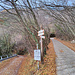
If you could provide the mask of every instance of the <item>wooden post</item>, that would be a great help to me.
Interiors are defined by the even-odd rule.
[[[41,63],[44,64],[43,55],[43,41],[41,37]]]

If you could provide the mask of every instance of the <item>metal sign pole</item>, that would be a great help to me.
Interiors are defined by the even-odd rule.
[[[38,50],[38,44],[36,44],[37,48]]]
[[[38,71],[39,69],[39,60],[37,63]],[[38,51],[38,44],[36,44],[37,48]]]
[[[37,67],[38,65],[38,71],[39,69],[39,62],[38,60]]]

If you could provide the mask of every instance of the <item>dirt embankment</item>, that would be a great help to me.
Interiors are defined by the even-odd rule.
[[[55,57],[56,57],[53,45],[52,40],[48,46],[49,48],[47,51],[47,53],[44,58],[44,65],[43,63],[42,65],[40,61],[40,68],[41,69],[37,70],[37,61],[33,61],[35,60],[29,55],[26,57],[24,59],[19,69],[18,74],[19,75],[56,75],[56,68]]]

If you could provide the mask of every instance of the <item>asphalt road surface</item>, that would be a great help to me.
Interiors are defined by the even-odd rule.
[[[75,75],[75,52],[69,48],[58,41],[54,39],[50,39],[53,41],[54,48],[57,56],[56,58],[56,62],[57,68],[56,66],[57,71],[57,75]]]
[[[11,62],[1,69],[0,70],[0,75],[17,75],[17,73],[19,69],[21,64],[24,57],[22,56],[17,56],[16,58],[15,56],[13,60],[9,59],[12,61]],[[0,63],[1,63],[1,62],[0,61]]]

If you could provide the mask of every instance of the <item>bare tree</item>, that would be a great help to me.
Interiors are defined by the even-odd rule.
[[[75,14],[74,13],[75,13],[75,6],[74,5],[71,5],[69,6],[67,0],[62,0],[62,1],[59,0],[59,1],[56,1],[55,3],[51,3],[51,2],[50,3],[47,3],[46,2],[43,4],[43,7],[46,7],[46,9],[41,9],[46,12],[49,16],[52,16],[56,22],[55,23],[56,23],[55,25],[58,29],[57,31],[60,31],[61,32],[61,34],[59,33],[60,36],[64,34],[64,36],[62,36],[64,40],[65,38],[64,36],[67,36],[67,38],[66,38],[67,40],[71,40],[75,38],[75,30],[74,29],[75,29],[75,25],[74,24],[75,24],[75,19],[74,18],[75,18]],[[56,2],[57,2],[57,3]]]
[[[37,31],[40,29],[40,25],[39,25],[38,20],[39,18],[37,19],[38,12],[37,11],[41,10],[49,15],[49,16],[54,18],[55,22],[54,21],[56,28],[56,33],[57,37],[61,37],[62,38],[63,36],[63,40],[66,36],[66,40],[68,37],[68,40],[73,39],[74,39],[75,35],[75,29],[74,31],[75,23],[75,18],[74,20],[75,16],[75,5],[69,6],[68,4],[68,0],[61,0],[63,1],[59,0],[55,0],[51,2],[52,1],[40,0],[41,1],[36,0],[32,1],[34,0],[29,1],[31,0],[20,0],[22,1],[18,0],[8,0],[4,1],[6,0],[1,0],[0,2],[0,6],[9,13],[13,15],[18,17],[19,19],[19,21],[21,24],[23,26],[25,35],[27,34],[28,35],[27,38],[29,39],[26,39],[30,41],[29,42],[32,46],[32,40],[35,44],[40,42],[38,42],[39,40],[37,39],[39,39],[37,35]],[[44,28],[46,32],[45,31],[46,38],[49,38],[50,34],[50,29],[48,25],[47,29]],[[46,39],[45,42],[46,42],[46,46],[47,48],[47,44],[49,43],[49,40]],[[42,23],[43,25],[43,22]]]
[[[29,36],[27,37],[28,39],[27,40],[29,40],[29,43],[31,44],[32,47],[32,41],[35,43],[36,46],[36,43],[39,43],[38,40],[39,39],[37,35],[37,32],[40,28],[39,24],[38,24],[37,18],[36,18],[35,9],[32,7],[31,2],[29,0],[22,0],[22,5],[21,2],[18,0],[18,1],[15,0],[8,0],[6,2],[2,0],[0,1],[0,3],[3,3],[3,5],[1,4],[0,5],[5,10],[9,13],[19,18],[19,21],[23,27],[24,29],[24,34],[26,35],[27,34]],[[17,2],[19,2],[17,3]],[[31,40],[33,40],[31,41]]]

